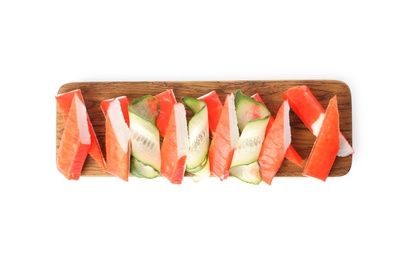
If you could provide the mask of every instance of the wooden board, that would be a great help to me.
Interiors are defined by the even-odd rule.
[[[332,80],[286,80],[268,81],[262,80],[260,81],[195,81],[153,82],[78,82],[65,84],[59,88],[58,94],[77,89],[81,89],[92,124],[96,132],[99,143],[105,156],[105,141],[104,116],[99,106],[102,100],[124,95],[128,97],[130,102],[143,95],[150,94],[155,95],[167,89],[173,89],[178,102],[185,96],[198,97],[213,90],[215,90],[224,104],[225,94],[234,93],[239,89],[246,95],[252,95],[258,92],[274,117],[282,101],[282,93],[291,87],[299,85],[307,85],[325,109],[332,96],[337,95],[340,118],[340,130],[352,146],[352,106],[350,89],[344,82]],[[290,115],[292,136],[292,144],[301,156],[306,160],[312,148],[315,138],[295,114],[291,111]],[[329,177],[343,176],[349,172],[352,162],[352,155],[347,157],[337,157],[330,173]],[[88,155],[83,169],[82,176],[112,176],[103,169]],[[290,162],[286,159],[276,176],[302,176],[302,168]],[[64,121],[56,104],[56,154],[64,127]],[[187,117],[190,118],[193,114],[187,109]],[[186,176],[191,175],[186,172]]]

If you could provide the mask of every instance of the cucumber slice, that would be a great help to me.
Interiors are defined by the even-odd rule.
[[[230,168],[230,174],[240,179],[245,182],[253,184],[258,184],[261,180],[259,164],[257,162],[263,142],[270,115],[270,111],[264,105],[245,95],[239,90],[238,90],[235,97],[236,112],[238,123],[241,134],[237,142],[233,156],[232,162]]]
[[[200,178],[210,175],[209,168],[204,166],[208,163],[208,151],[210,143],[209,135],[208,112],[206,104],[204,101],[195,98],[189,97],[184,97],[182,100],[185,105],[194,113],[193,117],[189,120],[188,124],[189,138],[189,150],[187,154],[186,171],[195,175],[199,175]],[[199,180],[198,178],[195,179]]]
[[[140,116],[140,117],[149,121],[154,124],[155,124],[159,113],[159,101],[154,96],[148,95],[146,95],[136,99],[131,103],[129,104],[128,108],[129,112],[135,113],[135,114]]]
[[[192,181],[198,182],[205,178],[210,176],[211,175],[210,168],[210,164],[208,159],[207,159],[205,164],[197,173],[193,175],[192,179],[194,180]]]
[[[159,131],[155,124],[158,113],[158,100],[154,97],[150,95],[146,95],[133,101],[130,105],[128,109],[130,121],[131,158],[131,174],[138,177],[153,178],[159,175],[161,163]]]
[[[238,125],[240,132],[242,132],[247,123],[251,121],[265,118],[270,116],[270,112],[265,105],[255,100],[251,97],[245,95],[239,90],[237,90],[235,98],[235,102],[237,119]]]
[[[204,166],[208,163],[209,159],[208,161],[208,157],[207,155],[204,159],[204,160],[201,164],[196,167],[192,168],[186,168],[186,171],[190,173],[194,173],[192,174],[196,173],[204,168]]]
[[[267,117],[261,120],[250,121],[246,126],[243,131],[236,145],[231,165],[230,167],[232,167],[249,164],[257,160],[261,149],[265,134],[265,131],[268,123],[269,117]]]
[[[146,178],[151,179],[159,176],[159,171],[155,170],[152,166],[148,165],[146,165],[137,159],[133,157],[131,157],[131,161],[130,170],[133,175],[140,178]]]
[[[257,161],[253,161],[255,162],[246,165],[242,165],[234,167],[230,169],[230,173],[235,177],[247,183],[258,185],[261,182],[260,167]]]

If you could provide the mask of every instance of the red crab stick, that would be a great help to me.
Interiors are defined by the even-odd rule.
[[[57,156],[57,169],[69,180],[78,180],[81,174],[84,163],[90,149],[91,140],[88,125],[86,107],[78,97],[77,95],[73,97],[67,116],[64,129],[60,143]]]
[[[288,101],[291,108],[314,135],[318,136],[323,121],[325,116],[325,110],[317,100],[310,90],[307,86],[302,85],[295,87],[289,89],[282,94],[283,98]],[[345,138],[341,132],[340,134],[340,148],[338,152],[337,156],[344,157],[353,154],[354,150],[349,143]]]
[[[188,133],[186,117],[186,111],[184,105],[181,103],[175,103],[173,106],[167,127],[165,136],[161,146],[161,166],[160,173],[169,180],[172,184],[181,184],[185,173],[187,153],[189,148]]]
[[[75,94],[83,104],[85,104],[80,88],[75,90],[71,91],[65,93],[59,94],[55,97],[58,105],[62,113],[65,123],[69,115],[70,110],[73,98],[74,98]],[[91,141],[89,153],[101,167],[105,169],[105,163],[102,152],[93,127],[90,120],[89,116],[87,115],[88,126],[91,137]]]
[[[117,176],[125,181],[128,181],[130,162],[130,148],[129,129],[128,100],[126,96],[119,97],[105,100],[101,102],[101,108],[105,116],[105,123],[106,159],[106,169],[108,173]]]
[[[175,96],[175,95],[172,89],[168,89],[154,96],[159,100],[159,110],[160,108],[159,114],[157,118],[156,124],[160,132],[160,134],[163,138],[166,134],[170,117],[174,106],[177,102]]]
[[[198,98],[199,100],[203,100],[206,103],[208,111],[208,117],[209,127],[210,137],[213,137],[216,130],[223,106],[219,97],[216,92],[214,90]]]
[[[326,111],[326,113],[321,126],[320,132],[315,141],[311,152],[304,168],[303,175],[313,177],[325,181],[328,176],[334,162],[340,146],[340,142],[339,138],[340,134],[339,127],[339,115],[337,105],[337,100],[335,95],[330,101]]]
[[[298,154],[294,147],[290,144],[287,149],[285,154],[285,158],[299,166],[302,166],[303,162],[303,161],[302,157]],[[270,115],[269,120],[266,131],[266,136],[269,131],[275,119],[272,115]],[[252,96],[256,101],[260,102],[264,105],[266,106],[264,102],[258,93],[257,93]]]
[[[212,174],[218,177],[222,181],[228,178],[229,175],[229,171],[233,156],[236,144],[239,138],[239,131],[237,125],[237,118],[234,99],[235,100],[233,93],[227,95],[217,126],[216,131],[211,141],[209,150],[208,155],[210,163],[210,170]]]
[[[275,120],[273,120],[271,127],[265,137],[262,148],[259,155],[258,162],[260,166],[260,170],[263,181],[270,185],[272,181],[282,164],[288,147],[290,146],[291,140],[291,135],[289,121],[289,106],[287,101],[284,101],[278,111]]]

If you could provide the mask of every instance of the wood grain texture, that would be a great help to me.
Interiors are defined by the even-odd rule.
[[[239,89],[246,95],[260,94],[260,95],[274,117],[283,100],[282,93],[292,86],[307,85],[325,109],[333,96],[337,95],[340,120],[340,130],[352,146],[352,105],[350,89],[344,82],[333,80],[277,80],[271,81],[263,80],[261,81],[206,81],[130,82],[78,82],[66,84],[60,87],[57,94],[63,93],[77,89],[81,89],[90,118],[105,157],[105,119],[100,107],[100,102],[105,99],[126,95],[130,102],[139,97],[148,94],[155,95],[167,89],[173,89],[177,100],[181,101],[184,96],[198,97],[210,91],[215,90],[224,104],[225,94],[234,93]],[[305,161],[308,157],[315,139],[313,135],[293,112],[292,110],[290,114],[292,137],[292,144]],[[343,176],[349,172],[352,162],[352,155],[347,157],[337,157],[330,173],[329,177]],[[88,155],[83,169],[82,176],[111,176]],[[290,162],[286,159],[275,177],[297,177],[302,176],[302,168]],[[56,154],[64,127],[64,121],[56,104]],[[187,108],[187,114],[188,120],[193,115]],[[185,176],[191,176],[187,172]]]

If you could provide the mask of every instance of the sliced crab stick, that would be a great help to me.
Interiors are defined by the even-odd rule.
[[[285,158],[292,162],[293,163],[301,167],[302,167],[303,163],[303,159],[302,158],[295,149],[292,144],[290,144],[285,154]],[[268,133],[275,119],[272,115],[270,115],[269,120],[266,131],[266,135]],[[266,105],[258,93],[255,93],[252,97],[257,101],[262,103],[262,104],[266,106]]]
[[[229,174],[229,171],[236,144],[239,138],[239,132],[237,124],[237,118],[235,106],[235,98],[232,93],[227,95],[217,126],[216,131],[211,141],[209,150],[208,154],[210,163],[210,173],[218,177],[222,181],[228,178]]]
[[[327,178],[335,160],[340,146],[340,142],[339,138],[340,134],[339,127],[339,115],[337,105],[337,99],[335,95],[330,101],[326,111],[326,113],[321,125],[320,131],[315,141],[312,149],[304,168],[303,175],[316,178],[325,181]]]
[[[186,111],[184,105],[181,103],[175,103],[173,106],[171,115],[169,119],[167,130],[161,146],[161,165],[160,174],[168,179],[172,184],[181,184],[184,177],[186,165],[186,160],[189,147],[189,141],[186,117]]]
[[[101,108],[105,116],[105,126],[106,156],[106,171],[111,174],[117,176],[123,180],[128,181],[130,162],[130,150],[129,127],[129,122],[128,107],[129,103],[127,97],[122,96],[115,98],[105,100],[101,102]]]
[[[65,126],[58,150],[57,159],[57,169],[69,180],[78,180],[80,176],[86,158],[90,149],[91,142],[91,138],[88,126],[88,122],[86,108],[84,104],[76,94],[71,103],[67,116]]]
[[[282,94],[283,98],[288,101],[291,108],[314,135],[318,136],[325,114],[325,110],[317,100],[310,90],[307,86],[302,85],[295,87],[289,89]],[[340,137],[340,148],[338,152],[337,156],[344,157],[353,154],[354,150],[341,132]]]
[[[65,122],[67,120],[73,99],[75,94],[84,105],[84,100],[80,88],[72,91],[56,95],[56,99],[57,103],[62,113]],[[105,168],[105,163],[101,149],[95,132],[90,120],[89,116],[87,115],[88,126],[91,137],[91,143],[89,153],[94,160],[103,168]]]
[[[277,113],[275,120],[273,121],[268,133],[265,137],[261,151],[258,160],[263,181],[270,185],[273,179],[277,173],[282,164],[285,157],[286,152],[288,148],[291,144],[291,135],[289,119],[289,105],[287,101],[284,101],[280,107]]]

